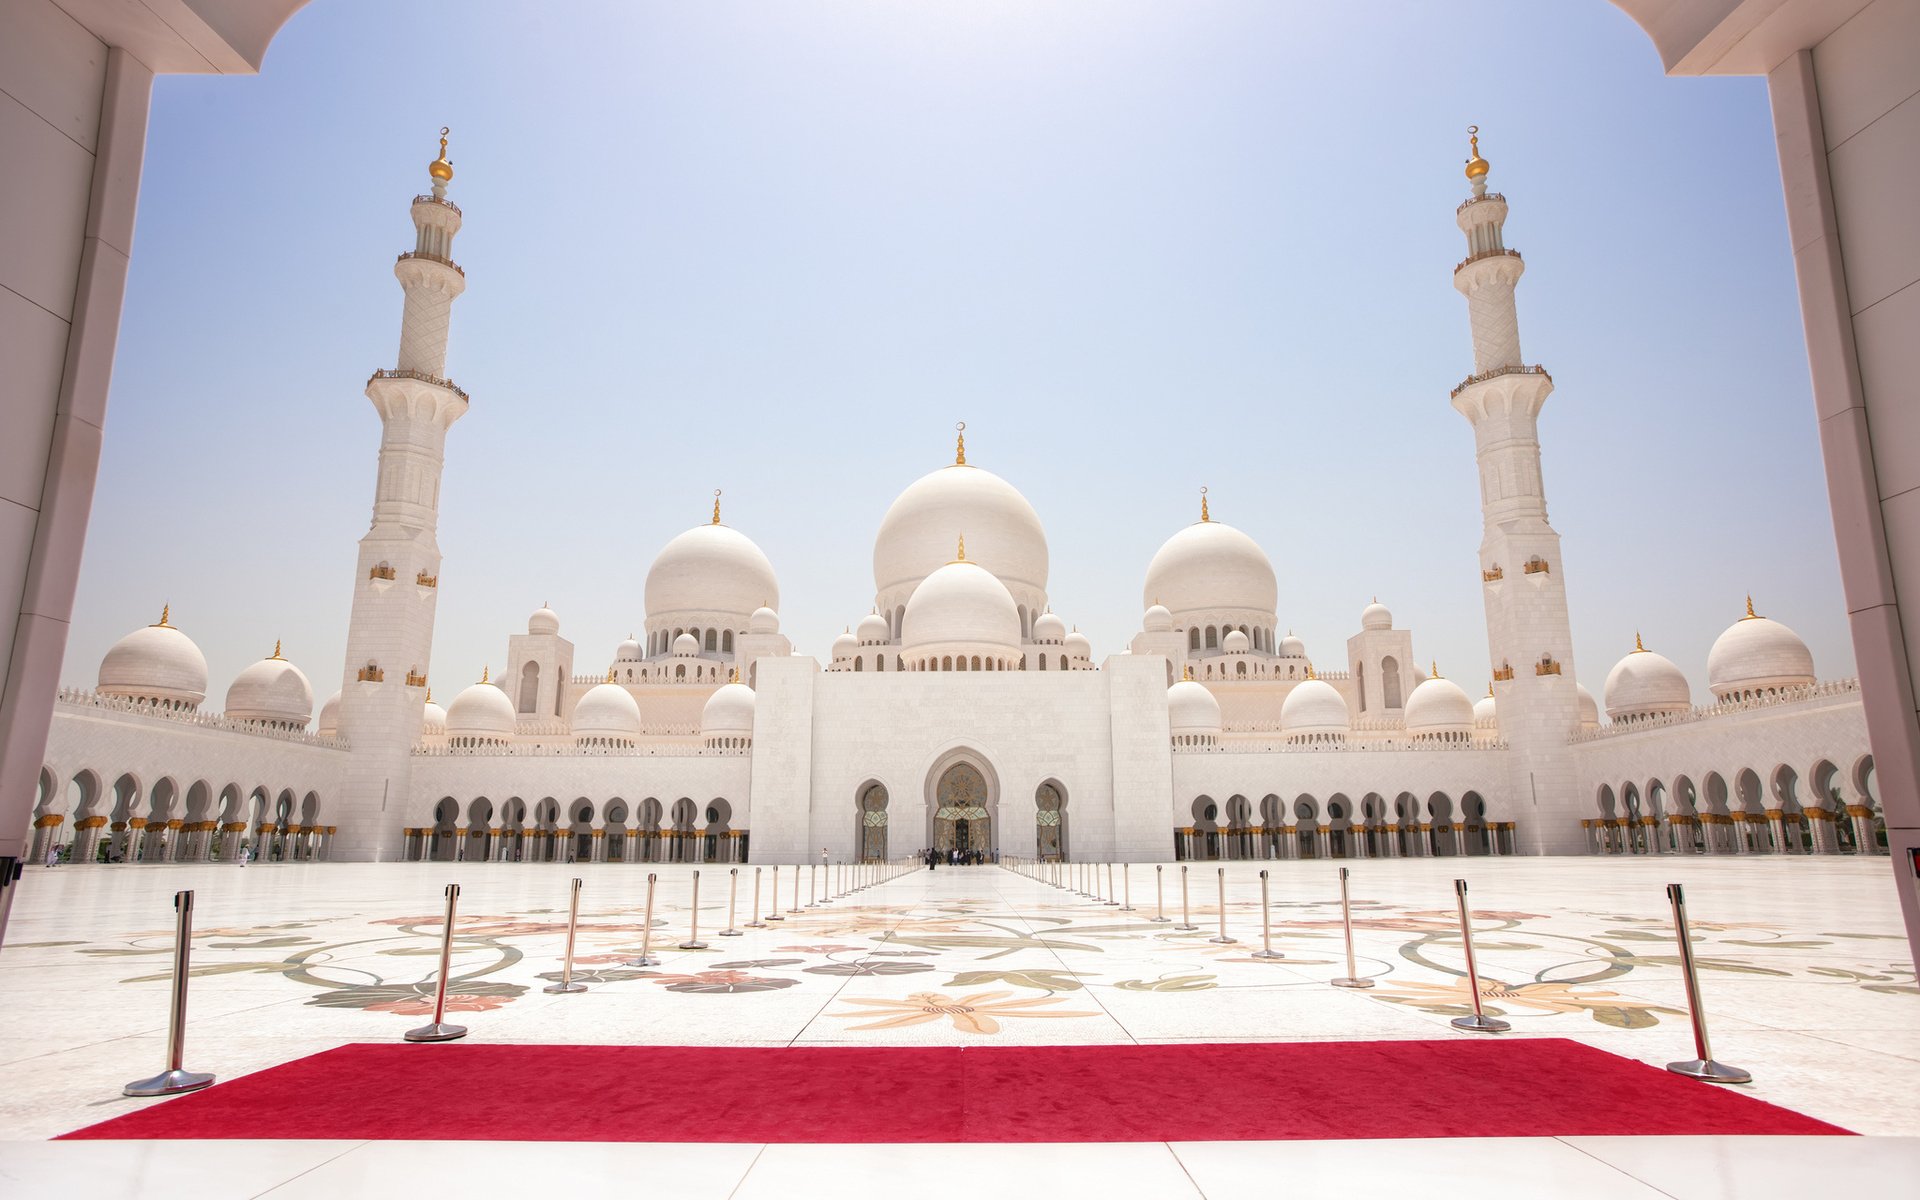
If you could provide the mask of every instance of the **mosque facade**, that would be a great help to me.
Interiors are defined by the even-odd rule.
[[[1048,545],[1039,515],[1012,484],[967,458],[963,426],[951,462],[911,484],[887,510],[873,545],[873,610],[836,639],[826,660],[796,654],[781,628],[774,566],[720,511],[666,543],[646,577],[644,628],[605,655],[581,655],[544,604],[507,643],[501,669],[434,704],[428,670],[441,564],[435,533],[447,434],[469,403],[446,373],[447,330],[466,277],[451,255],[461,224],[444,137],[428,191],[409,206],[417,242],[394,266],[405,297],[398,359],[365,386],[383,426],[372,521],[360,545],[340,687],[317,714],[309,678],[276,650],[232,680],[221,714],[206,713],[207,663],[168,612],[111,647],[92,687],[62,690],[42,767],[33,854],[64,845],[84,861],[229,860],[245,848],[285,859],[756,862],[885,859],[932,846],[1030,858],[1121,860],[1604,853],[1885,853],[1885,839],[1857,684],[1817,678],[1810,652],[1789,627],[1746,610],[1709,649],[1704,704],[1674,662],[1638,644],[1611,668],[1598,701],[1576,682],[1560,540],[1548,520],[1536,422],[1554,380],[1521,356],[1514,292],[1525,262],[1504,240],[1508,201],[1490,191],[1476,136],[1457,219],[1467,250],[1452,276],[1469,309],[1475,369],[1450,398],[1473,430],[1484,520],[1478,558],[1491,652],[1485,697],[1419,665],[1412,637],[1376,599],[1340,653],[1316,660],[1280,620],[1276,573],[1258,542],[1202,506],[1146,565],[1140,632],[1104,658],[1048,606]]]

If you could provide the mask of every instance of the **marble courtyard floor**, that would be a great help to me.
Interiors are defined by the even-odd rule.
[[[1154,867],[1131,868],[1131,914],[993,867],[919,871],[794,914],[791,868],[781,870],[781,923],[726,938],[727,868],[702,867],[701,950],[686,950],[692,868],[630,865],[449,864],[90,867],[29,871],[0,958],[0,1192],[86,1194],[283,1196],[424,1187],[472,1191],[564,1174],[569,1192],[594,1195],[600,1178],[673,1196],[858,1195],[912,1185],[917,1196],[974,1194],[1016,1177],[1021,1195],[1094,1185],[1105,1195],[1232,1197],[1289,1185],[1396,1180],[1426,1196],[1508,1189],[1560,1195],[1766,1195],[1858,1176],[1865,1183],[1920,1166],[1920,1002],[1886,859],[1406,859],[1351,863],[1359,972],[1377,982],[1371,991],[1334,990],[1326,981],[1345,973],[1334,863],[1226,863],[1228,944],[1218,944],[1215,865],[1191,866],[1193,932],[1179,932],[1178,867],[1164,868],[1167,924],[1154,923]],[[187,1067],[231,1078],[348,1042],[394,1040],[428,1015],[445,882],[463,885],[449,1016],[486,1042],[724,1045],[986,1045],[1466,1038],[1446,1024],[1468,1004],[1451,879],[1468,878],[1485,1007],[1513,1021],[1512,1037],[1558,1035],[1657,1065],[1693,1055],[1663,884],[1685,882],[1717,1057],[1753,1071],[1750,1094],[1878,1139],[1564,1138],[1367,1142],[898,1146],[457,1143],[445,1154],[411,1143],[47,1143],[41,1140],[153,1103],[120,1098],[119,1086],[163,1066],[173,890],[197,890]],[[576,970],[588,993],[556,997],[540,990],[558,976],[570,877],[585,879]],[[660,873],[653,945],[660,967],[635,969],[647,871]],[[1271,871],[1274,961],[1259,960],[1261,867]],[[962,1010],[903,1025],[887,1021],[924,1003]],[[752,866],[741,869],[740,923],[748,920]]]

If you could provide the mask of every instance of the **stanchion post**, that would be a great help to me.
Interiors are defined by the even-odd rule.
[[[1165,923],[1169,920],[1164,913],[1164,869],[1162,864],[1156,864],[1156,915],[1149,919],[1155,923]]]
[[[1270,897],[1269,886],[1269,871],[1263,868],[1259,874],[1261,889],[1262,917],[1262,949],[1253,953],[1252,957],[1262,959],[1279,959],[1285,956],[1273,950],[1271,944]]]
[[[692,871],[692,898],[690,908],[690,932],[687,940],[679,944],[679,949],[690,950],[707,948],[708,944],[698,939],[700,875],[699,869]]]
[[[755,866],[753,880],[753,892],[749,915],[753,918],[746,924],[745,928],[766,928],[766,923],[760,915],[761,878],[762,867]]]
[[[1715,1061],[1712,1057],[1686,914],[1682,884],[1667,884],[1667,894],[1671,904],[1696,1051],[1696,1059],[1666,1064],[1668,1071],[1692,1078],[1721,1083],[1748,1083],[1752,1077],[1749,1071]]]
[[[1119,907],[1120,902],[1114,899],[1114,885],[1113,864],[1109,862],[1106,866],[1106,894],[1107,898],[1105,902],[1107,906]]]
[[[572,980],[572,975],[580,897],[583,881],[576,876],[571,882],[569,916],[565,944],[561,980],[544,988],[543,992],[555,994],[572,994],[587,991],[587,985]]]
[[[738,867],[729,869],[730,883],[727,926],[719,932],[718,936],[729,937],[736,937],[743,936],[743,931],[735,926],[735,922],[738,885]]]
[[[176,891],[174,902],[176,913],[176,942],[174,950],[168,1037],[167,1068],[156,1076],[126,1084],[123,1088],[123,1095],[135,1097],[163,1096],[200,1090],[215,1082],[214,1074],[183,1070],[184,1041],[194,892],[189,890]]]
[[[1220,866],[1217,870],[1218,890],[1218,934],[1208,941],[1220,944],[1232,944],[1238,940],[1226,934],[1226,907],[1225,868]]]
[[[1455,1018],[1450,1022],[1452,1026],[1469,1031],[1497,1033],[1511,1029],[1510,1023],[1499,1018],[1489,1017],[1484,1014],[1471,935],[1470,916],[1467,899],[1467,885],[1465,879],[1455,879],[1455,888],[1469,985],[1474,1012],[1470,1015]]]
[[[1365,989],[1374,987],[1374,980],[1357,976],[1349,893],[1348,868],[1342,866],[1339,870],[1342,916],[1347,968],[1347,975],[1331,981],[1332,986],[1349,989]],[[1474,984],[1477,998],[1477,979]]]
[[[1191,922],[1190,915],[1188,876],[1188,866],[1182,863],[1180,871],[1182,918],[1176,929],[1183,931],[1196,931],[1199,927]]]
[[[1123,902],[1119,911],[1128,912],[1136,911],[1130,901],[1130,877],[1129,872],[1130,864],[1122,863],[1121,868],[1121,877]]]
[[[794,869],[794,876],[792,902],[790,908],[786,910],[789,915],[801,914],[803,910],[800,904],[800,885],[801,865],[796,863]]]
[[[657,880],[657,873],[649,873],[647,879],[647,889],[643,920],[643,941],[639,957],[627,960],[624,965],[635,967],[648,967],[660,965],[660,960],[649,953],[653,928],[652,918]]]
[[[468,1034],[467,1026],[444,1023],[445,998],[450,968],[451,948],[455,930],[457,901],[460,889],[459,884],[451,883],[446,886],[446,905],[443,934],[436,986],[434,1015],[431,1023],[408,1031],[402,1036],[408,1042],[441,1042],[455,1040]]]
[[[779,908],[779,874],[780,866],[776,863],[771,866],[770,886],[771,902],[770,910],[764,915],[764,920],[768,922],[784,921],[784,917]]]

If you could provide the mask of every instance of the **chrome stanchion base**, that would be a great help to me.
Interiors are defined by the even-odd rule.
[[[150,1097],[170,1095],[200,1090],[209,1086],[215,1082],[215,1075],[208,1073],[199,1073],[182,1070],[168,1070],[156,1076],[127,1084],[123,1089],[123,1094],[130,1097]]]
[[[678,948],[685,950],[707,949],[709,944],[703,941],[695,940],[689,940],[689,941],[678,944]]]
[[[1238,940],[1229,936],[1221,935],[1207,939],[1210,943],[1219,944],[1237,944]]]
[[[1751,1082],[1752,1076],[1748,1071],[1709,1059],[1668,1063],[1666,1069],[1671,1072],[1692,1078],[1713,1082],[1733,1084]]]
[[[550,994],[573,994],[588,991],[587,985],[576,980],[563,983],[555,983],[542,988],[543,992]]]
[[[785,917],[778,912],[768,913],[765,919],[768,922],[773,922],[784,921]]]
[[[718,932],[717,936],[726,937],[736,937],[743,936],[743,930],[736,928],[729,928]]]
[[[460,1039],[468,1034],[468,1027],[441,1022],[425,1025],[408,1031],[403,1035],[404,1041],[421,1043],[442,1042]]]
[[[1175,926],[1176,930],[1184,932],[1191,931],[1197,931],[1200,927],[1194,924],[1183,923]]]
[[[1154,916],[1156,917],[1147,918],[1148,921],[1155,923],[1167,923],[1172,919],[1164,916]]]
[[[1286,956],[1280,952],[1263,949],[1252,953],[1251,957],[1259,959],[1274,960],[1282,959]]]
[[[1375,986],[1374,980],[1365,978],[1343,977],[1330,980],[1332,986],[1349,989],[1368,989]]]
[[[651,967],[661,965],[662,960],[650,954],[644,954],[623,961],[622,965],[630,967]]]
[[[767,921],[755,920],[747,923],[742,927],[750,929],[767,928]]]
[[[1489,1017],[1479,1014],[1471,1014],[1453,1019],[1450,1023],[1453,1027],[1467,1031],[1495,1033],[1511,1030],[1510,1023],[1499,1018]]]

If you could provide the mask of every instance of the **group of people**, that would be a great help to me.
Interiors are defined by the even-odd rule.
[[[997,860],[997,855],[984,850],[963,850],[956,848],[947,849],[927,848],[921,852],[920,858],[927,864],[929,870],[934,870],[941,863],[952,866],[975,865],[983,865]]]

